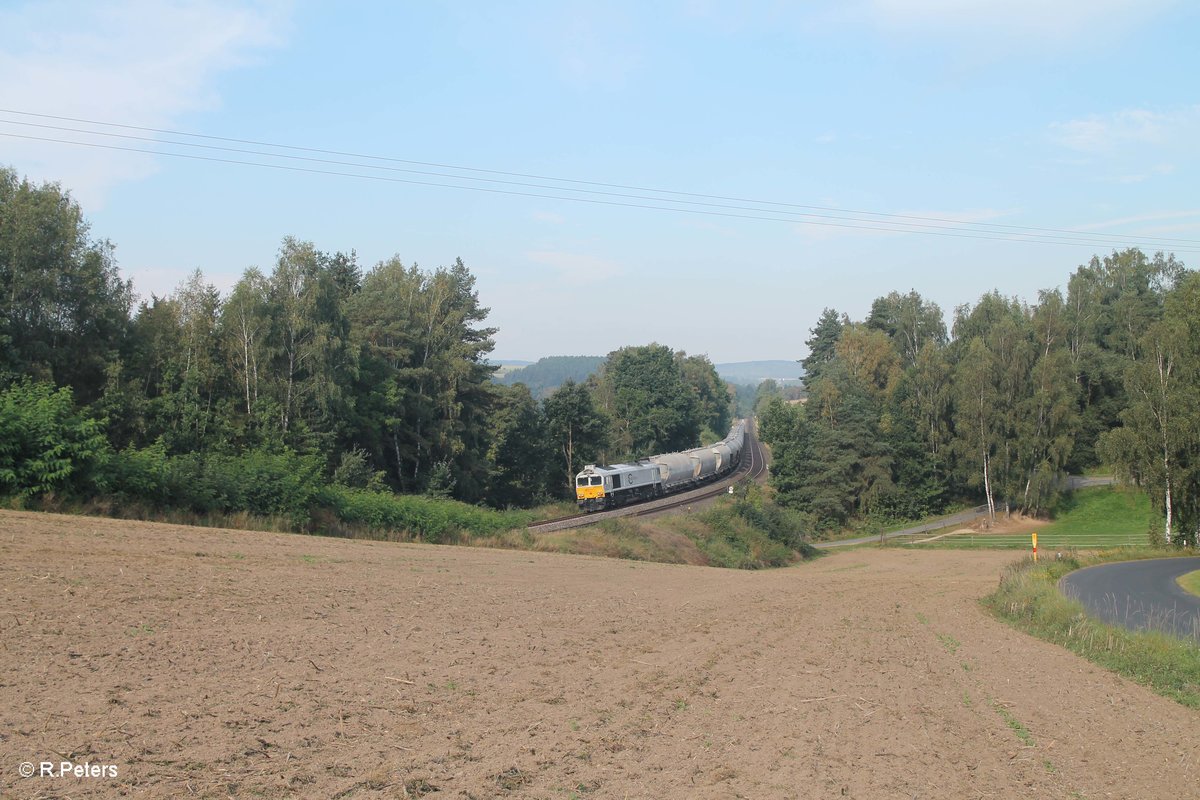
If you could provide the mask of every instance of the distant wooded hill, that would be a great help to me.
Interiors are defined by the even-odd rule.
[[[495,381],[503,385],[523,383],[528,387],[535,398],[543,399],[568,380],[581,383],[598,370],[605,360],[603,356],[551,356],[525,366],[518,366],[523,362],[496,362],[502,366],[495,376]],[[802,369],[798,362],[787,360],[766,360],[762,361],[739,362],[714,365],[721,379],[734,384],[756,386],[763,381],[769,379],[788,384],[799,384]]]
[[[724,381],[740,385],[752,385],[756,386],[764,380],[771,379],[781,383],[798,384],[802,382],[803,369],[797,361],[789,360],[766,360],[762,361],[739,362],[714,365],[718,373]]]
[[[547,396],[569,379],[581,384],[607,360],[601,356],[553,356],[543,358],[532,364],[518,369],[507,370],[497,376],[495,381],[503,385],[512,385],[516,383],[523,383],[528,387],[535,398],[541,399]]]

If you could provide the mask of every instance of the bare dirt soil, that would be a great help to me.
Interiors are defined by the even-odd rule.
[[[1003,534],[1026,533],[1034,531],[1047,524],[1047,520],[1025,515],[1019,512],[997,515],[995,522],[989,522],[986,517],[981,517],[970,527],[970,531],[977,532]]]
[[[1011,553],[858,549],[787,569],[755,573],[524,552],[364,542],[3,511],[0,515],[0,794],[6,797],[643,798],[1180,798],[1200,796],[1199,714],[993,620],[975,602],[994,587]],[[22,761],[116,766],[117,778],[20,777]]]

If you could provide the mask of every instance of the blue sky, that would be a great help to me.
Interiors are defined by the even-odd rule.
[[[364,268],[393,255],[431,269],[462,256],[498,331],[495,358],[527,359],[556,354],[603,354],[620,346],[656,341],[719,361],[803,357],[808,330],[827,305],[860,319],[880,294],[915,289],[950,312],[993,288],[1033,301],[1093,255],[1132,245],[1174,252],[1191,267],[1200,253],[1200,47],[1200,5],[1162,0],[852,0],[791,3],[228,3],[1,2],[0,13],[0,161],[35,179],[59,181],[81,201],[96,235],[116,242],[118,262],[143,297],[168,294],[196,267],[224,291],[252,264],[269,270],[284,235],[308,239],[327,251],[356,249]],[[160,143],[179,136],[50,119],[49,115],[400,160],[382,161],[192,138],[187,142],[257,150],[240,154]],[[373,176],[328,175],[40,141],[22,135]],[[282,159],[280,154],[353,163],[357,166]]]

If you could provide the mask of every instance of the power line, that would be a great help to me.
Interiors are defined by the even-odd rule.
[[[743,198],[734,196],[715,195],[595,181],[574,179],[429,162],[342,151],[172,130],[0,108],[0,113],[12,114],[186,137],[266,147],[277,149],[339,156],[410,165],[557,182],[564,183],[724,201],[853,214],[888,219],[901,219],[1005,229],[1034,231],[1058,234],[1074,234],[1089,233],[1076,230],[982,222],[965,223],[960,220],[945,218],[848,209],[835,207]],[[1182,242],[1200,244],[1200,240],[1153,237],[1137,237],[1144,241]],[[1119,234],[1094,233],[1094,237],[1126,240],[1128,238]],[[107,135],[97,131],[88,131],[98,135]]]
[[[585,197],[547,194],[453,184],[285,165],[121,146],[0,132],[0,136],[46,142],[235,165],[257,167],[285,171],[355,178],[392,183],[455,189],[505,195],[569,201],[601,205],[694,214],[730,218],[778,222],[824,227],[892,233],[911,233],[924,235],[996,241],[1025,242],[1074,246],[1085,244],[1095,247],[1110,247],[1112,242],[1091,242],[1084,240],[1067,240],[1044,237],[1036,238],[1037,234],[973,232],[966,231],[928,230],[917,227],[882,227],[878,225],[858,225],[755,214],[747,214],[614,201]],[[1186,247],[1174,248],[1179,252],[1200,252]],[[1134,247],[1136,241],[1131,240],[1125,243]],[[914,223],[890,223],[896,225]]]
[[[0,132],[3,136],[30,140],[231,164],[408,184],[654,210],[895,233],[914,233],[989,240],[1111,247],[1117,244],[1133,245],[1143,242],[1150,248],[1173,243],[1178,251],[1193,252],[1192,244],[1200,244],[1200,240],[1136,237],[1049,228],[964,222],[942,218],[892,214],[727,197],[481,169],[239,139],[0,109],[3,113],[240,144],[377,161],[599,187],[754,204],[750,206],[661,197],[434,172],[215,145],[202,144],[2,119],[10,124],[181,147],[228,152],[286,160],[508,186],[571,192],[581,196],[568,196],[366,174],[308,168],[149,149]],[[836,211],[838,215],[784,210],[794,208]],[[673,206],[650,205],[646,203],[669,203]]]
[[[878,229],[905,232],[920,232],[925,229],[963,231],[972,229],[969,222],[950,225],[882,220],[869,220],[838,215],[805,213],[757,207],[651,197],[633,194],[592,190],[490,178],[481,178],[397,167],[376,167],[355,162],[272,153],[268,151],[212,145],[198,144],[123,134],[96,132],[84,129],[34,123],[16,122],[22,126],[117,138],[166,145],[172,145],[261,156],[313,163],[364,168],[441,178],[476,181],[502,185],[575,192],[600,196],[673,203],[690,206],[754,212],[762,214],[785,215],[782,219],[803,222],[813,218],[836,220],[847,222],[870,222],[891,227]],[[1020,233],[1024,240],[1048,239],[1056,243],[1076,243],[1093,245],[1098,241],[1096,236],[1053,236],[1043,233]],[[60,143],[89,144],[70,140],[50,139],[44,138],[40,140]],[[165,155],[171,153],[130,148],[136,151]],[[990,233],[999,231],[982,231]]]

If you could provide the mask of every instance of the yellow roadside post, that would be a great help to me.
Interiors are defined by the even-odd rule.
[[[1033,559],[1036,563],[1038,559],[1037,552],[1037,533],[1033,531],[1032,536],[1032,545]]]

